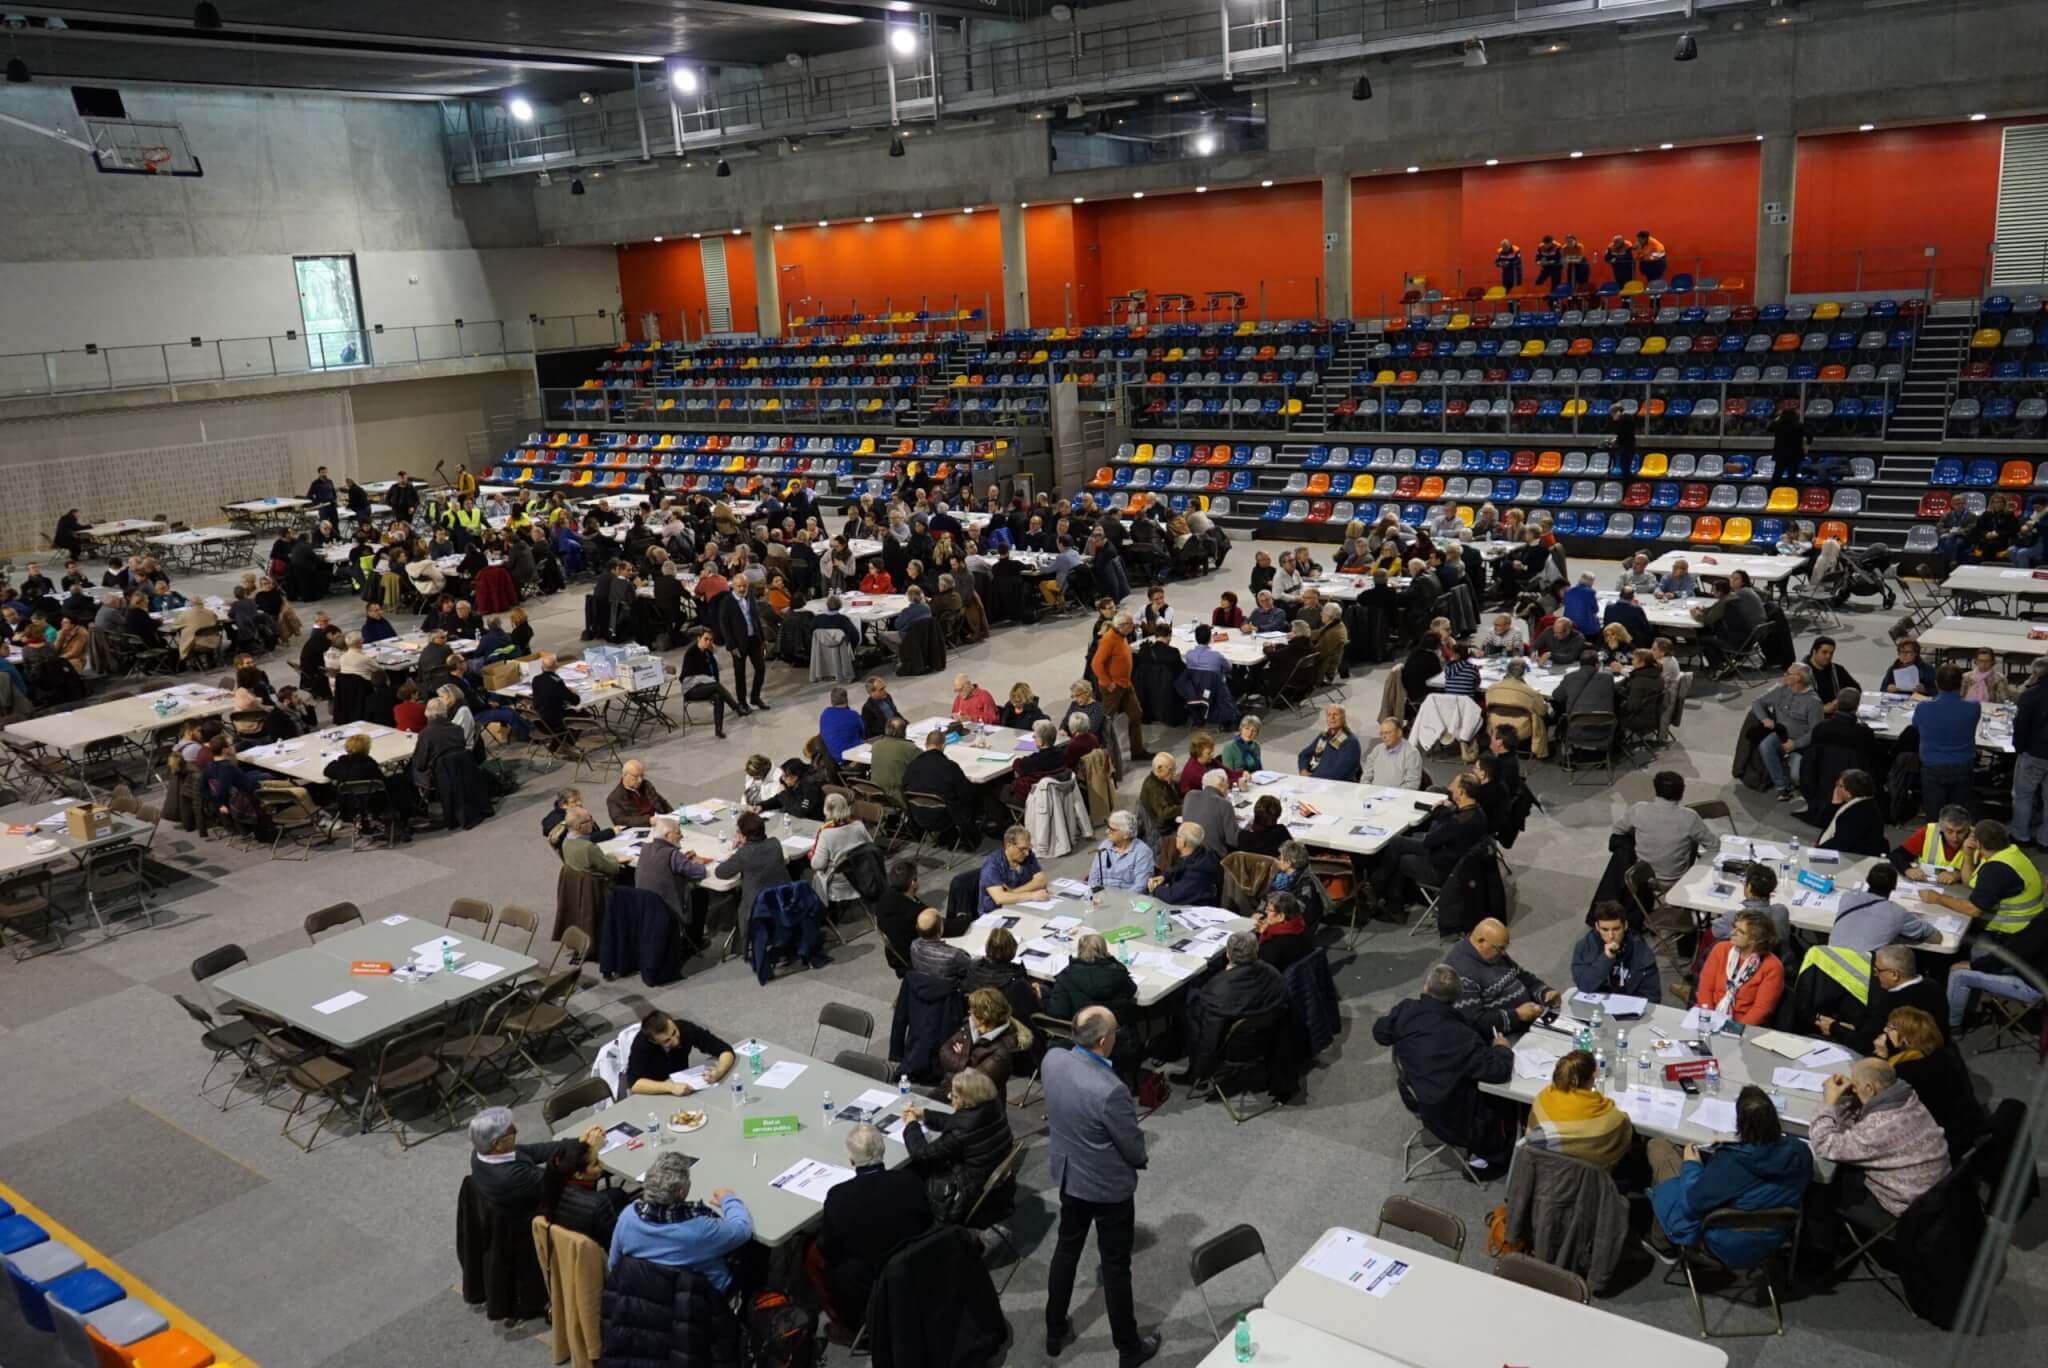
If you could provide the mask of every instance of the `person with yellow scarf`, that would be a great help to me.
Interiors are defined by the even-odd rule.
[[[1572,1157],[1588,1160],[1611,1172],[1630,1153],[1635,1135],[1630,1118],[1608,1097],[1598,1091],[1594,1056],[1577,1049],[1560,1058],[1553,1070],[1552,1081],[1537,1096],[1531,1108],[1529,1130],[1544,1137],[1550,1146]]]

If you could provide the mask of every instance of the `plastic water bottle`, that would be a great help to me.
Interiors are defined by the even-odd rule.
[[[821,1105],[823,1113],[823,1123],[828,1129],[831,1125],[834,1118],[834,1111],[831,1094],[829,1089],[824,1092]]]
[[[748,1072],[751,1077],[757,1078],[763,1073],[763,1066],[762,1062],[763,1052],[759,1047],[758,1041],[750,1041],[749,1043],[752,1048],[748,1056]]]
[[[446,973],[453,974],[455,965],[451,942],[444,937],[441,949],[442,970]]]
[[[1618,1049],[1613,1064],[1612,1091],[1617,1094],[1625,1094],[1629,1085],[1629,1061],[1625,1051]]]
[[[790,835],[792,830],[792,820],[789,812],[785,810],[782,817],[782,834],[786,837]]]
[[[1640,1052],[1637,1062],[1638,1078],[1645,1083],[1649,1082],[1651,1075],[1651,1061],[1650,1052],[1646,1049]]]
[[[736,1074],[732,1086],[732,1100],[733,1108],[736,1112],[744,1108],[746,1101],[746,1086],[743,1078]]]
[[[1591,1029],[1588,1025],[1582,1023],[1575,1039],[1575,1049],[1584,1052],[1591,1052],[1594,1046],[1594,1041]]]
[[[899,1075],[898,1092],[899,1099],[907,1098],[910,1092],[910,1081],[907,1074]]]
[[[1706,1090],[1711,1095],[1718,1096],[1721,1088],[1721,1076],[1720,1067],[1717,1060],[1709,1060],[1705,1076]]]
[[[1164,944],[1168,936],[1169,926],[1168,913],[1162,905],[1155,909],[1154,930],[1155,943]]]
[[[1252,1362],[1255,1352],[1247,1315],[1241,1314],[1237,1319],[1234,1335],[1234,1360],[1239,1363]]]
[[[1606,1079],[1608,1071],[1607,1061],[1604,1048],[1596,1048],[1594,1055],[1596,1084],[1597,1091],[1600,1083]]]
[[[1628,1047],[1628,1034],[1627,1027],[1618,1020],[1616,1040],[1618,1061],[1625,1063]]]
[[[1604,1031],[1606,1020],[1604,1004],[1596,1003],[1594,1007],[1594,1014],[1592,1020],[1592,1030],[1596,1037]]]

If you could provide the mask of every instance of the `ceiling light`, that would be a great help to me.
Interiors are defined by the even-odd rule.
[[[1858,126],[1858,132],[1867,132],[1874,131],[1876,126],[1872,123],[1863,123]]]
[[[890,0],[888,8],[896,12],[908,12],[913,8],[909,0]]]
[[[822,228],[828,227],[828,221],[824,220],[817,221],[817,227]]]
[[[692,239],[697,240],[701,240],[703,234],[700,232],[693,232],[691,235]]]
[[[963,214],[971,215],[975,212],[975,208],[972,206],[967,206],[962,209]]]
[[[520,97],[514,97],[507,103],[507,109],[515,120],[522,122],[530,122],[534,116],[534,109],[530,102]]]
[[[664,239],[662,235],[657,235],[652,239],[656,243],[661,243]]]
[[[1199,194],[1208,192],[1208,187],[1205,185],[1198,185],[1195,189],[1195,193]]]
[[[574,196],[581,196],[586,194],[584,183],[580,178],[572,178],[570,189],[570,193]]]
[[[888,149],[888,155],[893,158],[899,158],[906,155],[905,146],[901,137],[892,135]]]
[[[1025,202],[1020,202],[1019,207],[1021,209],[1028,209],[1031,204],[1027,201]]]
[[[913,211],[911,218],[921,220],[923,216],[922,211]]]
[[[1421,168],[1417,165],[1410,165],[1405,168],[1408,174],[1414,174],[1419,172]]]
[[[1584,157],[1584,152],[1580,150],[1575,150],[1569,153],[1570,159],[1579,159]]]
[[[778,223],[773,225],[773,230],[777,232],[784,231],[784,224]],[[736,233],[739,230],[735,230]]]
[[[1984,113],[1974,113],[1969,116],[1970,121],[1975,122],[1985,121],[1988,116]]]
[[[1674,52],[1674,60],[1680,62],[1690,62],[1698,58],[1698,45],[1695,36],[1689,32],[1679,36],[1676,42]]]
[[[1078,205],[1083,203],[1085,197],[1081,196],[1074,196],[1071,202]]]
[[[917,32],[908,25],[891,25],[889,36],[889,46],[898,55],[907,56],[915,53],[918,45]]]
[[[1272,188],[1275,182],[1269,178],[1261,181],[1261,188]]]
[[[1477,68],[1487,66],[1488,60],[1484,39],[1472,39],[1465,46],[1462,64],[1468,68]]]
[[[716,163],[715,176],[721,178],[727,178],[731,176],[731,169],[726,159],[721,156]]]
[[[1136,191],[1132,193],[1132,199],[1140,199],[1144,198],[1145,191]]]
[[[196,5],[192,19],[193,27],[203,31],[219,30],[223,26],[221,17],[215,5],[203,2]]]
[[[696,72],[688,67],[678,66],[670,68],[669,79],[674,88],[685,93],[692,93],[698,89],[699,79]]]
[[[1208,156],[1214,153],[1217,146],[1217,138],[1213,133],[1204,132],[1197,135],[1194,141],[1194,149],[1198,155]]]
[[[1490,167],[1499,165],[1499,158],[1490,158],[1485,160],[1485,165]]]
[[[1355,101],[1369,101],[1372,97],[1373,92],[1370,80],[1364,76],[1360,76],[1354,81],[1351,98]]]
[[[25,61],[17,56],[9,59],[6,65],[6,73],[5,78],[7,83],[20,84],[28,83],[31,79],[28,67]]]
[[[592,92],[586,90],[578,92],[578,99],[579,103],[586,105],[593,103],[595,97]]]
[[[1675,144],[1671,142],[1663,142],[1659,144],[1659,150],[1673,150]]]
[[[738,227],[736,227],[731,230],[731,235],[737,236],[742,234],[743,230]]]
[[[870,224],[875,223],[875,217],[871,215],[864,217],[864,222]]]

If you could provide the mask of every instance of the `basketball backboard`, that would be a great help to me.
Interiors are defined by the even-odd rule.
[[[203,167],[191,150],[180,124],[116,119],[88,118],[86,122],[96,167],[101,173],[190,177],[204,176]]]

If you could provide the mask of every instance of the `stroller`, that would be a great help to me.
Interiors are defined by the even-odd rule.
[[[1886,611],[1894,607],[1896,596],[1890,577],[1893,561],[1893,549],[1887,546],[1878,545],[1859,548],[1843,548],[1841,563],[1848,573],[1832,602],[1837,608],[1847,605],[1850,598],[1877,595]]]

